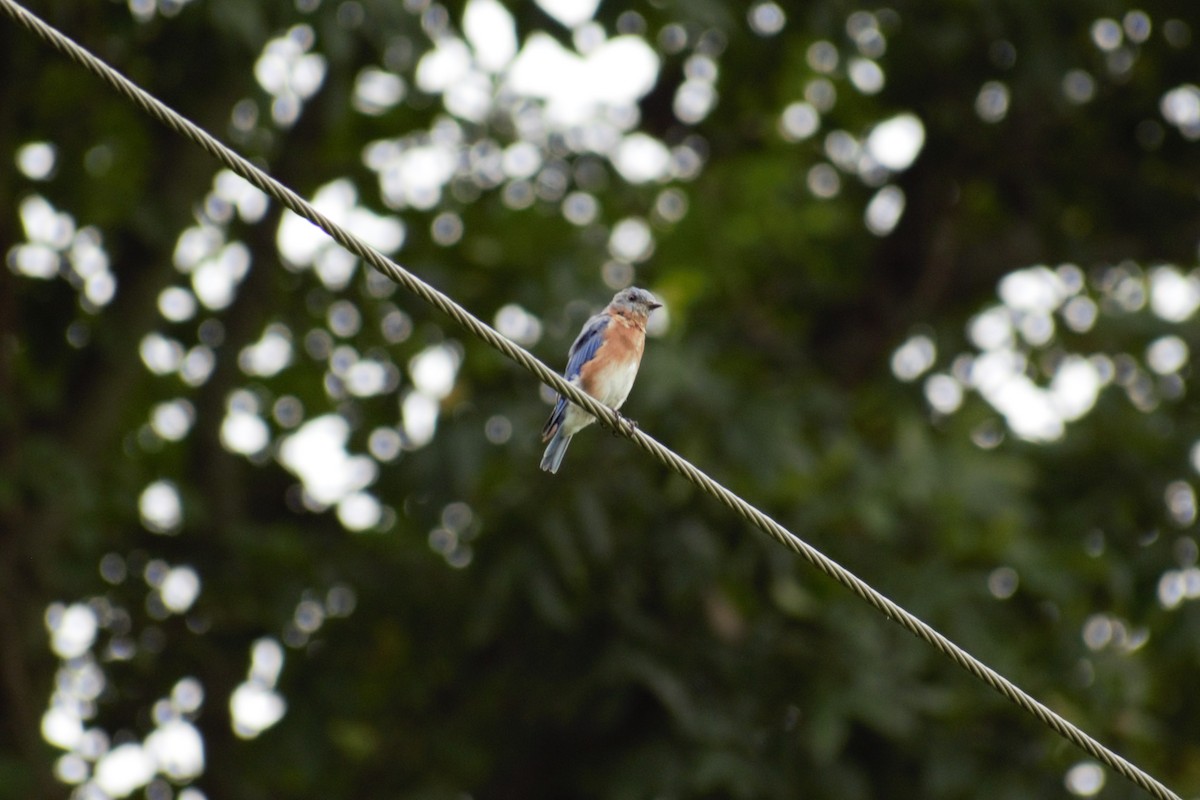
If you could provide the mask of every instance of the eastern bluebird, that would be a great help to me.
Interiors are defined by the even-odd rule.
[[[631,286],[617,293],[605,309],[587,321],[570,349],[564,377],[603,404],[616,410],[620,408],[632,388],[644,349],[646,325],[650,312],[662,306],[651,293]],[[595,417],[560,396],[542,432],[542,442],[549,441],[540,465],[541,469],[553,473],[557,472],[573,435],[595,421]]]

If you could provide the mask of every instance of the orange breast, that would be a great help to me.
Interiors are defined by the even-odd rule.
[[[597,351],[594,357],[580,371],[580,380],[582,388],[591,395],[613,407],[619,407],[628,393],[644,350],[645,339],[644,328],[623,317],[614,315],[609,325],[605,342]]]

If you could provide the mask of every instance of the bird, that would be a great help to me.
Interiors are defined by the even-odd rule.
[[[663,306],[649,291],[630,286],[618,292],[606,308],[587,321],[568,352],[568,363],[564,375],[565,379],[611,409],[618,410],[630,394],[644,350],[646,326],[650,313]],[[542,442],[548,442],[540,466],[543,471],[557,473],[572,437],[595,420],[593,416],[560,395],[542,431]]]

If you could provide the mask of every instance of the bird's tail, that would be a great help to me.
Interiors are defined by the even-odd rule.
[[[544,426],[541,433],[541,441],[545,442],[558,432],[565,420],[567,409],[567,400],[560,395],[551,414]]]
[[[552,473],[557,473],[572,437],[564,434],[560,428],[552,437],[544,453],[540,466],[542,470]]]

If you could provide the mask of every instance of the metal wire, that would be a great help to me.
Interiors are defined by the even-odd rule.
[[[203,148],[217,160],[298,215],[313,223],[353,254],[451,318],[457,324],[529,371],[539,380],[598,418],[603,425],[626,437],[663,464],[735,512],[744,519],[856,594],[870,605],[1027,712],[1044,725],[1153,796],[1165,800],[1182,800],[1179,796],[1144,771],[1111,750],[841,566],[634,425],[631,421],[582,392],[524,349],[494,330],[453,300],[324,216],[296,193],[242,157],[14,1],[0,0],[0,7],[11,18],[98,77],[150,115]]]

